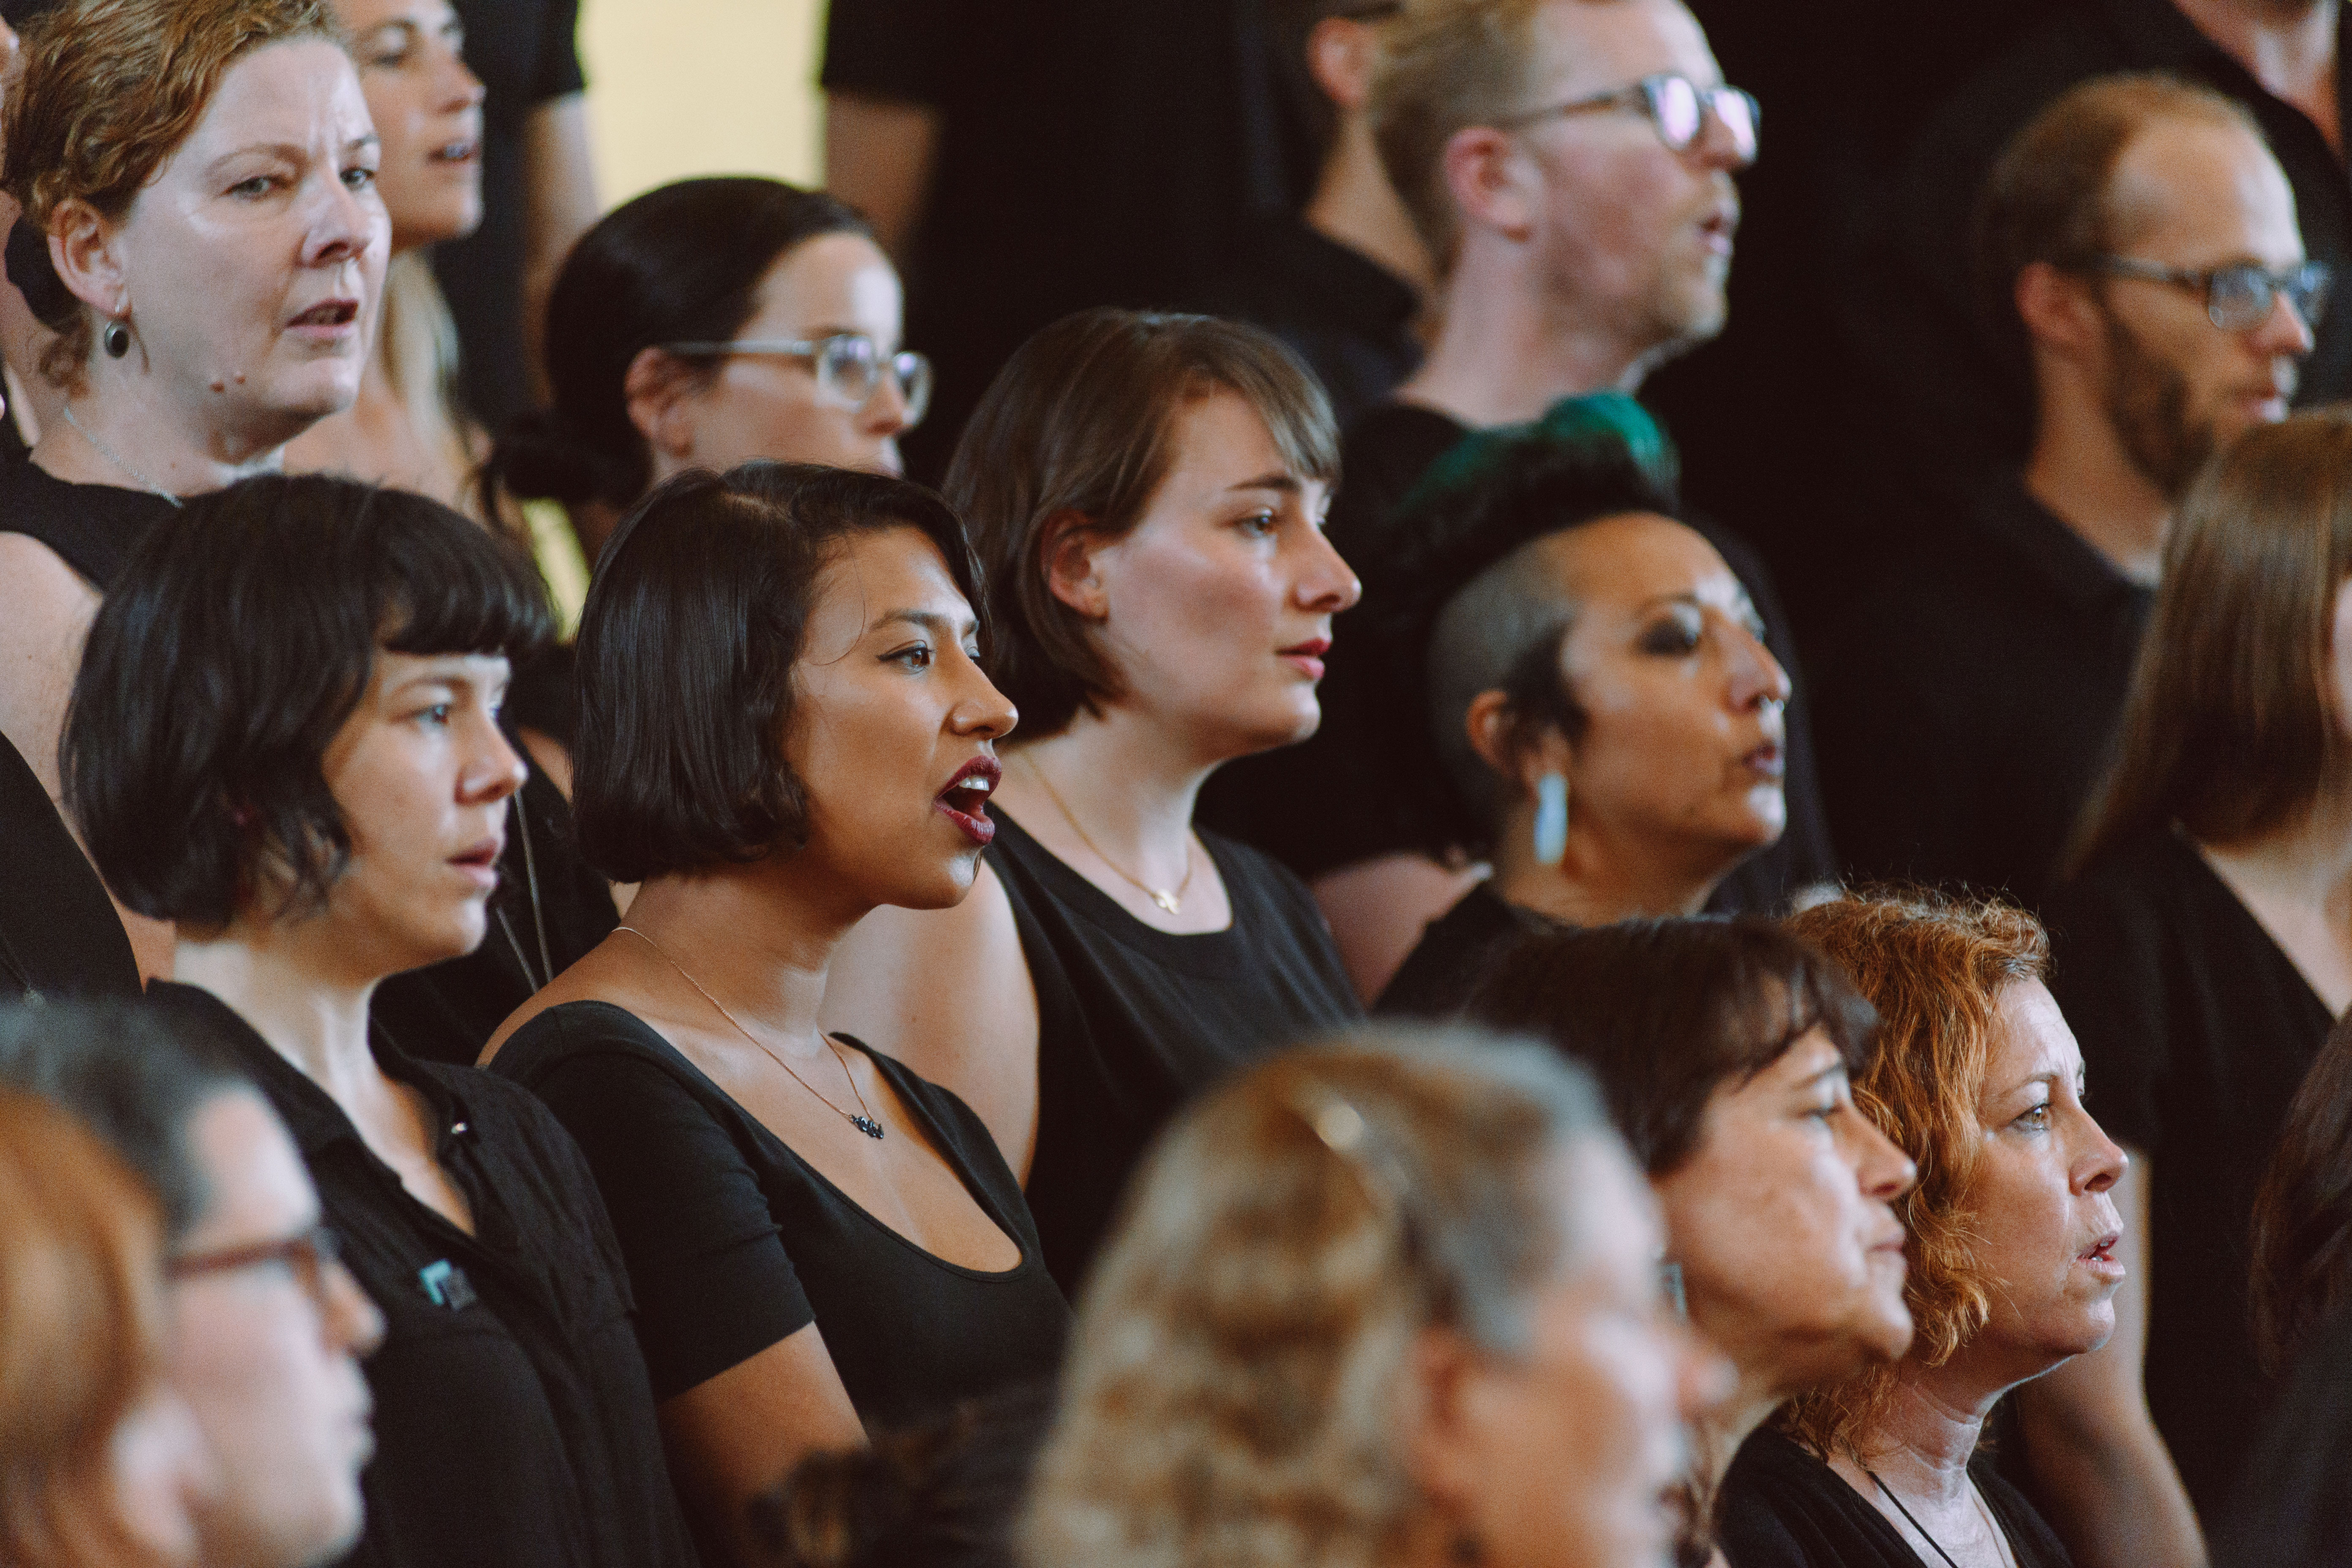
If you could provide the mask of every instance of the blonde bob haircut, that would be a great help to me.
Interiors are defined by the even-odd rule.
[[[110,220],[118,220],[200,122],[228,69],[246,55],[266,45],[309,37],[346,47],[328,0],[67,0],[26,25],[20,79],[10,87],[0,122],[5,146],[0,183],[35,229],[47,233],[60,205],[79,199]],[[42,354],[44,377],[68,390],[78,390],[94,340],[89,310],[59,285],[28,290],[28,302],[58,338]]]
[[[1370,1568],[1426,1504],[1408,1476],[1399,1416],[1412,1351],[1423,1331],[1444,1328],[1502,1355],[1524,1350],[1528,1295],[1574,1258],[1580,1238],[1564,1234],[1538,1174],[1546,1162],[1587,1139],[1616,1141],[1588,1078],[1543,1047],[1464,1030],[1366,1028],[1268,1059],[1213,1092],[1176,1121],[1148,1159],[1079,1304],[1057,1421],[1046,1441],[1021,1536],[1032,1568],[1192,1568],[1311,1563],[1321,1568]]]
[[[115,1431],[157,1374],[162,1328],[162,1216],[156,1197],[97,1138],[64,1111],[23,1091],[0,1089],[0,1561],[15,1568],[104,1568],[137,1559],[116,1512],[110,1449]]]
[[[1368,103],[1370,126],[1381,162],[1417,231],[1443,268],[1450,267],[1460,238],[1460,225],[1444,167],[1445,150],[1457,132],[1525,109],[1537,41],[1533,19],[1551,0],[1410,0],[1386,31]]]
[[[1840,965],[1879,1015],[1878,1054],[1853,1086],[1855,1102],[1883,1132],[1917,1163],[1918,1182],[1895,1206],[1907,1232],[1906,1300],[1916,1327],[1907,1359],[1932,1367],[1944,1364],[1986,1325],[1997,1283],[1978,1267],[1976,1218],[1969,1206],[1981,1132],[1978,1105],[1993,1054],[2002,994],[2011,985],[2045,979],[2050,953],[2044,931],[2032,915],[1998,900],[1952,898],[1923,891],[1867,890],[1817,904],[1789,918],[1785,926]],[[1775,1418],[1786,1430],[1822,1455],[1862,1452],[1857,1445],[1885,1416],[1896,1388],[1897,1368],[1881,1365],[1847,1383],[1800,1395]]]

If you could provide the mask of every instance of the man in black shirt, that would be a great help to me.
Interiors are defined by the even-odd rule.
[[[1927,126],[1897,187],[1885,267],[1863,269],[1850,296],[1848,333],[1865,358],[1864,395],[1882,412],[1870,437],[1896,449],[1901,468],[1920,479],[1963,484],[1998,465],[2021,462],[2033,438],[2032,368],[2015,337],[2000,333],[1977,308],[1968,238],[1973,205],[1997,154],[2029,120],[2072,84],[2123,71],[2162,71],[2208,87],[2243,104],[2260,125],[2293,190],[2304,240],[2312,258],[2341,270],[2352,265],[2352,180],[2340,148],[2339,102],[2348,101],[2340,8],[2331,0],[2078,0],[1957,94]],[[2296,402],[2305,405],[2352,396],[2352,311],[2320,322]]]
[[[1822,759],[1839,844],[1859,875],[1970,886],[2036,905],[2051,887],[2073,826],[2105,763],[2157,577],[2167,519],[2205,456],[2251,422],[2281,418],[2312,336],[2293,288],[2275,287],[2305,259],[2288,184],[2251,116],[2233,100],[2168,78],[2100,78],[2065,92],[2021,132],[1994,170],[1979,216],[1981,308],[2020,334],[2032,372],[2035,441],[2024,467],[1994,468],[1851,608],[1822,668]],[[2200,274],[2192,284],[2147,276],[2149,265]]]
[[[1206,311],[1252,322],[1274,332],[1304,358],[1324,384],[1342,429],[1414,371],[1423,352],[1414,323],[1432,278],[1427,251],[1386,175],[1372,139],[1367,102],[1383,26],[1403,8],[1400,0],[1266,0],[1274,72],[1284,104],[1320,152],[1320,174],[1305,210],[1265,219],[1247,235],[1239,260],[1203,289],[1192,304]]]

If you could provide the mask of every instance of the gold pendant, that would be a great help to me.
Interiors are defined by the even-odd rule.
[[[1181,905],[1177,897],[1170,890],[1156,889],[1146,889],[1152,901],[1164,911],[1171,915],[1181,914]]]

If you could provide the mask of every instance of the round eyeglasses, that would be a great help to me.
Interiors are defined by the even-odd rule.
[[[176,1280],[269,1267],[285,1268],[302,1290],[322,1312],[330,1310],[328,1281],[339,1265],[341,1247],[335,1232],[319,1225],[294,1236],[205,1253],[180,1255],[166,1260],[165,1277]]]
[[[1752,94],[1730,86],[1702,86],[1677,73],[1656,73],[1620,89],[1513,115],[1493,122],[1505,129],[1516,128],[1547,118],[1611,110],[1637,110],[1648,118],[1663,143],[1675,154],[1688,152],[1704,137],[1709,114],[1723,127],[1739,166],[1754,163],[1759,148],[1760,107]]]
[[[2105,275],[2163,283],[2203,295],[2210,321],[2223,331],[2246,331],[2261,326],[2272,317],[2277,300],[2284,295],[2306,328],[2315,329],[2326,309],[2333,277],[2331,267],[2315,260],[2274,271],[2252,263],[2238,263],[2209,269],[2179,268],[2144,259],[2113,256],[2095,257],[2094,266]]]
[[[855,411],[863,411],[879,392],[886,377],[894,384],[904,407],[904,428],[913,429],[927,413],[934,384],[933,366],[925,355],[907,350],[886,355],[872,336],[847,331],[813,340],[751,340],[673,342],[662,346],[674,354],[694,357],[768,356],[809,361],[822,398]]]

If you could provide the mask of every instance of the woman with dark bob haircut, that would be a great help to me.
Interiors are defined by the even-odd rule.
[[[1509,951],[1481,984],[1465,1013],[1471,1022],[1543,1037],[1591,1069],[1664,1212],[1667,1263],[1678,1276],[1690,1323],[1733,1363],[1735,1392],[1697,1426],[1692,1522],[1704,1534],[1726,1469],[1742,1441],[1785,1399],[1900,1357],[1911,1341],[1901,1227],[1890,1205],[1913,1185],[1914,1165],[1856,1107],[1850,1083],[1872,1063],[1877,1017],[1836,966],[1808,944],[1758,919],[1640,921],[1531,936]]]
[[[1017,714],[982,670],[976,568],[958,520],[932,492],[888,477],[811,466],[748,463],[726,475],[688,474],[658,487],[614,534],[587,601],[579,640],[578,816],[586,853],[619,880],[641,882],[625,925],[508,1022],[486,1062],[543,1097],[582,1144],[614,1218],[678,1484],[710,1562],[758,1562],[750,1503],[811,1450],[845,1447],[1055,1369],[1068,1317],[1017,1184],[983,1124],[959,1098],[818,1017],[833,953],[849,929],[882,905],[946,909],[966,897],[994,827],[985,805],[1000,776],[994,748]]]
[[[110,889],[131,909],[179,925],[172,979],[149,993],[174,1026],[220,1041],[293,1131],[349,1268],[384,1313],[385,1339],[368,1363],[379,1447],[363,1479],[366,1521],[357,1563],[551,1568],[691,1564],[693,1552],[665,1469],[659,1428],[612,1230],[580,1152],[532,1096],[469,1069],[413,1059],[370,1025],[370,998],[384,976],[464,954],[484,941],[510,798],[525,766],[497,724],[510,665],[549,636],[549,612],[528,563],[473,522],[425,498],[320,477],[254,479],[193,501],[178,524],[147,535],[97,616],[69,710],[62,760],[70,805]]]
[[[1303,739],[1320,722],[1317,688],[1335,616],[1356,600],[1357,582],[1321,532],[1338,446],[1324,393],[1289,351],[1258,330],[1209,319],[1098,310],[1071,316],[1032,337],[990,388],[963,437],[947,483],[985,563],[998,674],[1024,716],[991,815],[997,830],[971,900],[941,913],[887,913],[860,927],[838,963],[827,1015],[878,1029],[888,1047],[969,1100],[1024,1184],[1055,1277],[1074,1290],[1132,1165],[1160,1125],[1195,1090],[1266,1049],[1353,1019],[1360,1012],[1320,914],[1298,879],[1258,852],[1193,827],[1202,784],[1229,760]]]

